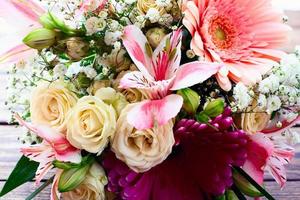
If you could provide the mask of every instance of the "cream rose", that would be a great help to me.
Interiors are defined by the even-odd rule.
[[[148,14],[147,13],[150,8],[154,8],[160,11],[161,14],[165,12],[163,8],[161,8],[156,4],[156,0],[137,0],[137,7],[140,12],[144,14]]]
[[[115,80],[113,85],[114,89],[115,89],[123,94],[128,102],[131,103],[136,103],[141,101],[145,99],[146,98],[144,94],[140,90],[133,88],[123,89],[119,88],[119,84],[122,77],[126,74],[132,71],[124,71],[120,73],[119,74]]]
[[[130,110],[136,104],[130,104],[124,108],[117,122],[117,130],[113,139],[112,144],[112,149],[116,154],[119,159],[123,161],[132,169],[137,172],[144,172],[157,165],[164,161],[171,152],[174,144],[173,127],[173,122],[170,120],[166,125],[162,126],[156,126],[151,129],[141,130],[137,130],[127,122],[127,114]]]
[[[96,91],[95,96],[96,96],[102,100],[106,103],[112,105],[116,111],[118,115],[119,116],[122,110],[128,103],[125,98],[121,93],[117,92],[112,88],[108,87],[104,88],[102,88]]]
[[[90,169],[87,175],[85,180],[81,183],[79,187],[72,191],[64,193],[62,193],[62,198],[65,200],[105,200],[105,192],[104,188],[107,183],[108,183],[105,173],[103,169],[99,164],[95,163],[94,163]]]
[[[85,96],[79,100],[75,107],[69,112],[67,120],[67,138],[74,147],[85,150],[92,153],[96,153],[100,154],[107,145],[110,137],[112,137],[115,131],[116,127],[116,112],[112,106],[105,103],[97,97],[93,96]]]
[[[64,83],[60,81],[50,83],[44,83],[40,85],[33,91],[30,105],[31,119],[33,123],[40,124],[48,125],[54,128],[63,133],[66,131],[66,118],[67,114],[72,107],[76,104],[78,98],[75,94],[65,87]]]
[[[239,119],[238,120],[241,129],[242,129],[248,133],[253,134],[263,130],[267,125],[270,119],[270,115],[265,112],[257,107],[257,105],[256,101],[254,101],[251,106],[246,109],[246,112],[241,114]]]

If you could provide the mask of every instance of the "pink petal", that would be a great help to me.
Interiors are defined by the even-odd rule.
[[[129,123],[137,129],[140,130],[151,128],[156,124],[154,123],[158,123],[158,125],[163,125],[167,123],[168,121],[176,116],[182,107],[183,101],[182,97],[178,95],[172,94],[173,95],[169,95],[164,98],[160,100],[147,100],[140,103],[137,103],[134,107],[128,114],[127,118],[128,122]]]
[[[51,189],[51,193],[50,200],[60,200],[60,196],[61,196],[60,192],[58,190],[58,183],[61,175],[63,171],[64,170],[57,170],[56,174],[53,181]]]
[[[17,113],[14,118],[19,122],[20,125],[25,126],[29,130],[36,134],[43,139],[44,139],[44,143],[45,147],[39,150],[43,152],[36,152],[47,157],[49,157],[50,153],[48,152],[54,152],[55,154],[55,159],[67,162],[79,163],[81,160],[81,155],[80,150],[77,149],[71,145],[65,137],[64,135],[49,127],[44,125],[40,125],[36,126],[24,121]],[[40,162],[42,161],[38,160],[36,161]]]
[[[35,50],[34,50],[23,44],[19,45],[17,45],[17,46],[11,49],[4,53],[5,54],[0,55],[0,64],[2,64],[6,62],[16,62],[16,61],[28,58],[28,56],[34,54]]]
[[[30,0],[25,0],[27,1],[21,0],[9,0],[10,3],[27,17],[35,21],[38,21],[40,16],[45,12],[43,8],[42,8],[37,4],[34,1]]]
[[[203,82],[218,72],[221,66],[222,65],[214,63],[210,63],[195,61],[197,62],[193,62],[182,65],[177,72],[175,80],[171,90],[177,90],[189,87],[199,83]]]
[[[164,77],[164,79],[169,79],[173,77],[175,72],[178,68],[180,66],[181,56],[181,47],[182,33],[181,29],[177,29],[179,30],[174,31],[163,38],[157,48],[154,50],[153,54],[152,59],[154,62],[152,65],[153,71],[157,80],[163,79],[158,77]],[[166,62],[163,64],[157,65],[158,61],[161,59],[162,55],[165,55],[166,59],[165,58]],[[169,38],[170,42],[170,47],[167,53],[166,48],[166,42]],[[173,56],[172,61],[169,57],[175,50],[175,54]]]
[[[279,128],[275,125],[271,127],[269,127],[262,131],[262,133],[267,134],[275,135],[280,134],[284,132],[294,126],[298,123],[300,122],[300,117],[299,115],[296,119],[291,122],[286,121],[288,120],[284,120],[280,123],[282,123],[282,126]]]
[[[270,139],[265,136],[264,134],[258,134],[260,133],[253,135],[250,136],[250,140],[248,143],[247,152],[248,150],[248,157],[246,162],[243,167],[243,168],[257,183],[262,184],[263,182],[264,169],[267,163],[269,158],[273,153],[274,146]]]
[[[273,154],[269,159],[268,163],[267,164],[267,168],[276,181],[280,186],[281,188],[284,187],[285,184],[287,180],[286,175],[286,171],[284,165],[289,164],[289,163],[294,156],[295,153],[293,148],[292,148],[285,144],[277,144],[275,147]]]
[[[125,27],[123,38],[123,43],[127,51],[131,58],[138,68],[143,74],[153,75],[153,72],[151,66],[151,59],[147,54],[146,47],[147,39],[141,30],[137,27],[133,25],[131,25]]]

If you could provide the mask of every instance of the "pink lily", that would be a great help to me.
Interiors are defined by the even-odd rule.
[[[282,143],[277,143],[268,138],[267,136],[261,133],[250,136],[250,140],[248,144],[248,157],[246,162],[242,168],[259,184],[263,184],[264,170],[268,170],[274,178],[279,185],[283,188],[287,180],[286,176],[286,172],[284,166],[290,162],[294,155],[294,149],[287,145]]]
[[[160,125],[164,124],[172,118],[176,116],[182,107],[183,101],[182,97],[171,92],[173,91],[183,89],[202,82],[206,80],[218,72],[220,68],[220,64],[201,62],[198,61],[180,65],[181,57],[181,43],[182,35],[181,30],[174,31],[163,39],[157,48],[153,52],[145,36],[139,28],[131,24],[124,29],[123,43],[131,58],[139,70],[127,74],[120,80],[120,87],[125,89],[130,88],[136,88],[142,91],[150,99],[139,103],[128,113],[128,122],[138,129],[145,129],[153,127],[154,123],[156,122]]]
[[[28,56],[33,54],[36,50],[31,49],[22,43],[23,37],[32,29],[40,26],[38,22],[40,16],[46,11],[42,8],[32,0],[0,0],[0,18],[4,20],[5,24],[12,25],[13,23],[13,27],[11,26],[14,30],[13,32],[9,32],[6,28],[1,39],[1,43],[10,45],[5,48],[10,50],[7,51],[3,51],[4,49],[0,49],[0,64],[8,62],[14,62],[17,60],[28,58]],[[0,33],[1,36],[1,30]]]
[[[43,139],[42,143],[30,146],[26,148],[22,148],[21,151],[24,155],[32,160],[40,163],[40,164],[36,173],[36,184],[39,184],[42,179],[49,170],[53,168],[52,162],[55,160],[66,162],[79,163],[81,162],[81,154],[80,150],[72,146],[65,137],[64,135],[51,128],[47,126],[41,125],[34,125],[24,121],[20,116],[16,114],[15,117],[19,124],[25,127],[32,132],[36,134]]]

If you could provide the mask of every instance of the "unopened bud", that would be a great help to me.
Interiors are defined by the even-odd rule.
[[[192,114],[196,113],[197,110],[200,104],[200,97],[196,92],[189,88],[184,89],[180,90],[176,93],[181,96],[182,96],[184,101],[183,106],[184,110],[189,113]]]
[[[61,31],[69,35],[73,35],[75,34],[75,30],[71,29],[70,27],[66,25],[64,21],[61,20],[54,15],[50,12],[48,12],[46,13],[39,18],[40,22],[43,26],[45,28],[52,30],[56,29]]]
[[[254,187],[251,183],[238,173],[234,171],[233,174],[233,179],[235,184],[240,191],[246,195],[252,197],[259,197],[263,196],[261,192]]]
[[[85,166],[80,168],[72,168],[64,171],[61,176],[58,184],[58,188],[60,192],[67,192],[72,190],[79,186],[84,180],[90,168],[90,165]]]
[[[84,158],[80,164],[77,164],[77,166],[71,166],[63,171],[60,177],[58,184],[58,190],[61,192],[67,192],[75,189],[76,188],[85,180],[86,176],[95,160],[94,159],[93,157],[89,156],[88,156]]]
[[[51,47],[55,42],[56,40],[56,33],[55,31],[43,28],[38,29],[34,30],[27,35],[23,40],[24,44],[34,49],[41,50],[45,48]]]
[[[212,100],[211,102],[208,102],[204,108],[204,113],[208,116],[212,118],[216,117],[224,112],[224,108],[225,104],[223,99],[219,98],[219,99]]]
[[[72,37],[68,39],[67,39],[66,43],[67,49],[67,53],[69,57],[73,60],[78,61],[85,57],[89,49],[89,45],[80,38],[78,37]]]
[[[239,199],[235,193],[233,193],[235,192],[231,190],[227,190],[225,194],[226,196],[226,200],[239,200]]]

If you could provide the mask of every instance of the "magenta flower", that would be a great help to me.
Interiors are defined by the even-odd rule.
[[[159,125],[163,125],[178,114],[182,106],[183,102],[182,97],[171,93],[172,91],[186,88],[206,80],[213,75],[219,70],[220,66],[219,64],[200,62],[193,62],[182,65],[180,65],[181,57],[181,41],[182,35],[180,30],[175,31],[164,38],[159,45],[153,52],[145,36],[138,27],[132,25],[125,28],[123,39],[123,43],[133,61],[139,70],[127,74],[120,80],[120,88],[136,88],[142,91],[150,100],[144,101],[136,105],[128,115],[128,122],[138,129],[145,129],[153,127],[153,126],[156,121]]]
[[[122,162],[116,159],[113,153],[110,153],[104,158],[103,165],[107,172],[109,181],[108,190],[116,193],[123,199],[131,200],[136,199],[143,200],[156,199],[154,200],[169,199],[175,200],[190,199],[196,200],[209,199],[211,195],[220,195],[233,184],[231,166],[243,166],[245,162],[247,155],[246,149],[248,138],[243,131],[231,131],[232,119],[228,108],[224,113],[211,121],[211,124],[218,128],[218,131],[204,124],[201,124],[193,120],[184,119],[178,122],[174,129],[175,137],[177,141],[172,154],[161,164],[144,173],[139,174],[131,170]]]

